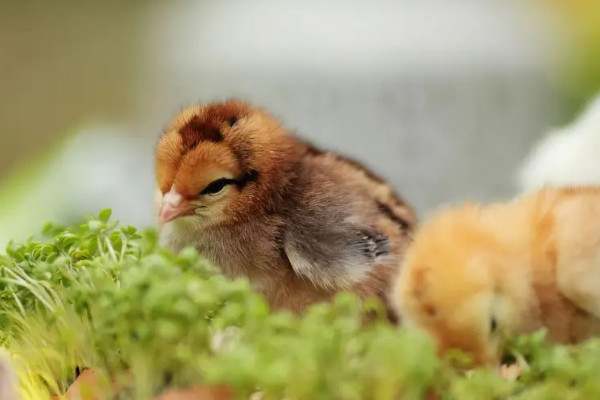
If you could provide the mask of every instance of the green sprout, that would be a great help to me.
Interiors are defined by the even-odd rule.
[[[138,232],[134,227],[121,227],[111,219],[110,210],[104,210],[78,226],[68,228],[47,224],[40,235],[22,244],[10,244],[0,259],[0,342],[11,354],[18,372],[24,398],[37,400],[64,393],[74,378],[76,369],[91,368],[116,383],[115,399],[149,399],[168,388],[208,384],[224,385],[231,388],[236,398],[245,399],[259,392],[262,399],[416,400],[435,397],[443,399],[583,399],[600,397],[600,340],[591,340],[576,346],[551,345],[542,333],[516,338],[506,346],[509,354],[524,367],[522,377],[508,382],[489,367],[468,371],[455,364],[468,357],[458,352],[445,359],[438,359],[433,341],[427,335],[393,326],[385,319],[382,306],[377,300],[359,301],[353,294],[341,293],[331,303],[313,305],[301,316],[271,311],[263,298],[254,292],[246,280],[229,280],[192,248],[173,255],[158,246],[156,231]],[[374,312],[375,320],[364,321],[365,308]]]

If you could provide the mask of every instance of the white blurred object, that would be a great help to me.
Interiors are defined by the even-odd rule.
[[[305,0],[301,2],[283,2],[276,0],[257,0],[250,2],[228,0],[196,2],[188,1],[160,3],[147,35],[154,36],[161,45],[161,57],[155,57],[152,62],[179,69],[184,66],[192,70],[230,68],[245,71],[249,69],[294,71],[310,69],[338,74],[349,73],[353,74],[396,73],[398,69],[422,72],[423,68],[438,69],[483,67],[501,69],[510,66],[543,63],[550,54],[540,55],[541,30],[546,35],[552,33],[547,28],[548,8],[534,8],[517,1],[499,1],[477,2],[466,0],[430,0],[421,2],[378,0],[366,2],[358,0]],[[194,38],[192,43],[185,38]]]
[[[519,186],[522,191],[534,190],[546,185],[560,186],[571,185],[600,184],[600,94],[586,106],[587,107],[574,122],[565,127],[553,130],[537,144],[526,160],[519,172],[518,179]]]
[[[3,351],[0,355],[0,400],[17,400],[20,398],[17,394],[17,377],[15,372],[11,364],[10,359]]]
[[[152,215],[153,176],[151,172],[153,163],[153,143],[134,138],[126,127],[106,124],[91,124],[80,130],[65,143],[56,154],[52,154],[49,162],[37,166],[34,176],[22,175],[9,187],[3,187],[0,194],[0,247],[12,239],[19,241],[38,232],[45,222],[71,223],[82,218],[87,214],[96,214],[104,208],[111,208],[115,218],[126,224],[133,224],[139,227],[153,224]]]

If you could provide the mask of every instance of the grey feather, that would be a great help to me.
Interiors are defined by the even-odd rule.
[[[336,201],[325,204],[321,207],[317,203],[309,207],[297,208],[304,211],[289,214],[289,221],[283,234],[283,249],[294,271],[299,275],[308,278],[316,285],[327,288],[346,289],[363,280],[371,270],[373,265],[389,254],[389,239],[365,223],[360,223],[360,215],[350,215],[351,208],[342,206],[336,207]]]

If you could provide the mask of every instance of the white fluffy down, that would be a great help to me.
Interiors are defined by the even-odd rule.
[[[553,130],[538,143],[526,159],[518,174],[518,183],[521,191],[530,191],[538,189],[544,186],[559,186],[593,184],[600,184],[600,95],[598,95],[587,107],[574,122],[563,128]]]

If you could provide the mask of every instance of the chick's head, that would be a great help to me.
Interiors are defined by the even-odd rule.
[[[176,219],[191,221],[197,226],[207,226],[232,222],[246,215],[261,203],[275,178],[278,166],[285,161],[286,136],[276,120],[261,111],[239,101],[229,101],[187,108],[179,114],[160,138],[156,150],[156,178],[158,194],[159,223],[164,224]]]
[[[437,342],[441,354],[452,348],[457,348],[471,355],[476,364],[497,362],[499,346],[505,333],[511,330],[516,317],[515,313],[519,299],[518,291],[511,284],[521,285],[519,276],[502,276],[513,273],[508,267],[513,265],[513,256],[503,241],[492,234],[482,225],[477,207],[468,206],[462,209],[446,212],[421,227],[407,255],[394,290],[394,298],[404,323],[428,331]],[[518,296],[512,296],[514,288]]]

